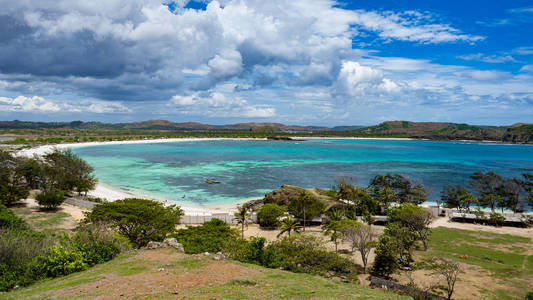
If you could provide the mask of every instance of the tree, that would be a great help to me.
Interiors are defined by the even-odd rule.
[[[375,214],[380,213],[380,205],[378,201],[370,194],[369,188],[365,187],[361,187],[354,190],[354,195],[353,200],[355,212],[356,215],[360,215],[367,218],[365,219],[370,219],[371,216]]]
[[[362,259],[364,272],[366,273],[367,267],[368,257],[371,251],[375,246],[376,233],[375,233],[370,225],[363,224],[352,220],[342,220],[340,226],[340,230],[342,234],[343,240],[347,241],[351,244],[352,250],[357,249],[360,254]]]
[[[524,173],[523,175],[524,179],[523,184],[524,188],[526,191],[526,198],[529,202],[531,207],[533,207],[533,173]]]
[[[514,178],[509,178],[504,180],[500,188],[500,196],[502,200],[500,204],[501,209],[503,214],[503,209],[506,208],[511,209],[514,213],[518,212],[523,211],[523,204],[521,200],[521,196],[523,187],[523,183],[520,179]]]
[[[427,192],[425,188],[420,184],[416,184],[415,186],[410,189],[408,197],[409,201],[407,202],[412,203],[418,205],[423,203],[423,202],[427,201]]]
[[[374,263],[372,267],[372,273],[378,276],[387,278],[396,271],[399,267],[397,257],[394,251],[395,247],[393,239],[387,234],[383,234],[379,239],[378,243],[376,247]]]
[[[19,161],[7,152],[0,150],[0,203],[7,206],[17,202],[22,199],[25,199],[29,194],[29,189],[25,182],[23,174],[19,166]]]
[[[376,198],[380,204],[381,208],[382,208],[382,212],[387,212],[391,204],[395,202],[396,200],[396,195],[392,189],[393,188],[387,187],[381,188],[383,189],[378,190],[374,198]]]
[[[26,182],[31,189],[35,189],[39,188],[39,183],[43,176],[43,167],[39,160],[35,158],[23,158],[20,164],[20,168],[21,172],[24,177]]]
[[[268,203],[263,205],[263,207],[259,210],[258,215],[258,220],[261,227],[270,228],[277,228],[280,222],[279,218],[283,216],[285,212],[285,207],[279,205],[274,203]]]
[[[66,199],[65,195],[62,191],[54,190],[50,190],[52,191],[45,192],[40,194],[36,196],[36,200],[39,205],[40,206],[44,207],[47,209],[54,209],[61,205]]]
[[[431,233],[431,229],[429,227],[433,219],[433,215],[429,211],[422,207],[412,204],[408,203],[404,203],[399,206],[394,208],[389,211],[389,215],[388,223],[398,223],[402,227],[408,228],[412,232],[416,234],[416,239],[423,242],[424,250],[428,249],[427,241]]]
[[[175,232],[175,228],[184,212],[180,207],[175,205],[165,206],[160,202],[146,199],[128,198],[111,202],[96,205],[91,212],[86,213],[85,222],[89,222],[96,223],[101,222],[117,229],[119,233],[127,237],[133,243],[139,247],[144,246],[150,241],[161,241],[170,233]]]
[[[423,263],[423,264],[427,269],[431,270],[433,275],[439,275],[443,276],[446,281],[447,285],[444,290],[447,292],[447,299],[450,300],[453,294],[456,282],[459,275],[462,271],[458,263],[452,260],[444,258],[438,258],[436,257]]]
[[[391,174],[389,173],[385,175],[378,175],[373,178],[370,182],[370,186],[373,190],[376,195],[385,188],[393,189],[395,196],[395,202],[402,203],[409,202],[409,195],[411,191],[412,187],[411,181],[407,178],[400,174]]]
[[[246,226],[247,228],[249,221],[250,223],[250,215],[248,207],[244,205],[237,207],[237,211],[234,213],[234,217],[233,220],[236,221],[236,225],[239,226],[240,224],[241,228],[241,234],[243,241],[244,239],[244,230]]]
[[[53,189],[56,189],[68,192],[75,190],[79,193],[86,192],[94,188],[97,182],[96,178],[91,173],[93,172],[93,168],[83,160],[73,153],[70,149],[62,150],[56,149],[55,151],[44,156],[44,173],[45,177],[44,186],[45,191]]]
[[[290,217],[287,217],[281,221],[280,234],[279,232],[278,237],[282,235],[283,233],[287,233],[290,238],[291,231],[298,232],[302,227],[299,221],[298,220],[294,218],[289,216]]]
[[[502,184],[502,177],[494,172],[482,173],[484,172],[479,171],[470,176],[470,184],[477,192],[480,205],[486,207],[490,207],[493,212],[496,206],[497,206],[499,201],[501,201],[501,197],[499,193],[499,190]]]
[[[337,252],[338,248],[338,239],[340,236],[339,230],[340,224],[340,222],[343,216],[341,211],[337,209],[332,209],[328,211],[327,216],[324,223],[322,227],[324,231],[325,234],[330,236],[331,241],[334,243],[335,247],[335,252]]]
[[[325,207],[325,203],[309,194],[310,193],[306,191],[302,191],[299,196],[300,197],[291,198],[288,207],[289,212],[296,217],[303,220],[303,230],[305,231],[306,226],[306,222],[311,220],[315,217],[319,216],[323,211]]]
[[[441,199],[443,203],[445,208],[459,208],[459,210],[463,210],[467,211],[472,203],[478,203],[477,198],[470,194],[469,189],[458,185],[451,185],[449,186],[444,186],[441,192]]]

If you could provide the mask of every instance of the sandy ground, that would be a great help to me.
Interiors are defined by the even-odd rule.
[[[464,230],[481,231],[494,233],[501,234],[508,234],[512,235],[528,237],[533,239],[533,228],[529,228],[509,227],[508,226],[502,227],[497,227],[493,226],[483,225],[468,223],[452,222],[446,217],[439,217],[429,226],[433,228],[442,227],[460,229]]]

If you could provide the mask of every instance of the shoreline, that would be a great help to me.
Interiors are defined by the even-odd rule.
[[[247,198],[231,203],[208,205],[205,206],[192,203],[183,205],[178,201],[169,200],[122,189],[99,181],[94,190],[88,192],[88,196],[104,198],[110,201],[115,201],[120,199],[136,197],[155,200],[167,204],[174,204],[178,205],[184,210],[187,215],[210,215],[220,213],[230,213],[234,211],[237,206],[249,201],[258,198]],[[175,142],[214,141],[228,140],[243,141],[268,141],[268,138],[161,138],[157,139],[128,140],[120,141],[103,141],[39,145],[35,147],[25,149],[21,149],[16,152],[16,155],[25,157],[42,156],[56,149],[70,149],[74,148],[107,145],[134,144],[168,143]],[[313,140],[336,140],[340,139],[351,140],[394,140],[399,141],[422,140],[429,140],[427,139],[403,138],[377,138],[355,137],[290,137],[294,139]],[[457,142],[498,143],[491,141],[454,141]]]
[[[207,216],[209,215],[223,213],[232,213],[237,206],[257,198],[251,198],[243,199],[233,203],[208,205],[204,206],[191,204],[182,205],[179,201],[173,201],[133,192],[118,188],[99,181],[94,189],[87,193],[88,196],[106,199],[109,201],[115,201],[121,199],[134,197],[155,200],[170,205],[175,204],[181,207],[184,211],[186,215],[194,216],[203,215]],[[107,145],[130,144],[143,144],[158,143],[177,142],[200,141],[234,140],[249,141],[267,141],[267,138],[169,138],[167,139],[156,139],[136,140],[92,142],[71,143],[57,144],[47,144],[17,151],[16,155],[28,157],[38,156],[42,156],[56,149],[70,149],[74,148]]]

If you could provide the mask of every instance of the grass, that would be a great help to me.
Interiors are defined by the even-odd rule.
[[[180,260],[174,263],[175,266],[178,266],[184,268],[188,270],[196,269],[202,267],[206,265],[206,262],[202,260],[192,258],[188,258],[186,259]]]
[[[442,257],[452,259],[462,263],[480,268],[483,275],[489,276],[495,282],[505,287],[504,289],[490,289],[490,285],[480,289],[489,299],[522,299],[527,291],[523,287],[530,286],[533,281],[533,255],[528,254],[527,249],[531,249],[532,243],[531,238],[510,235],[454,229],[440,227],[434,229],[429,241],[429,248],[427,252],[417,252],[421,257]],[[466,254],[469,259],[463,259]]]
[[[54,279],[41,281],[31,286],[0,295],[0,299],[66,299],[91,296],[95,297],[104,295],[110,298],[151,299],[165,299],[178,297],[182,299],[214,298],[221,299],[262,299],[267,298],[288,299],[409,299],[405,297],[377,289],[373,289],[354,284],[312,275],[265,268],[255,265],[226,261],[216,261],[208,257],[195,257],[174,252],[167,249],[158,250],[138,250],[124,254],[109,262],[98,265],[86,271]]]
[[[29,224],[32,229],[39,231],[52,231],[56,229],[65,222],[72,218],[68,213],[60,211],[41,211],[35,212],[31,209],[26,207],[13,207],[12,210],[16,215],[22,218]]]

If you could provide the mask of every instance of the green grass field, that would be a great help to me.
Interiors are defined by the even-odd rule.
[[[439,227],[433,230],[429,243],[429,248],[427,252],[420,251],[416,253],[423,257],[443,257],[452,259],[472,267],[466,270],[465,274],[461,274],[460,280],[468,280],[468,278],[477,276],[487,278],[479,287],[473,284],[472,288],[476,288],[489,299],[524,299],[525,294],[533,288],[533,246],[531,238],[485,232],[479,232]],[[463,259],[466,254],[469,259]]]

